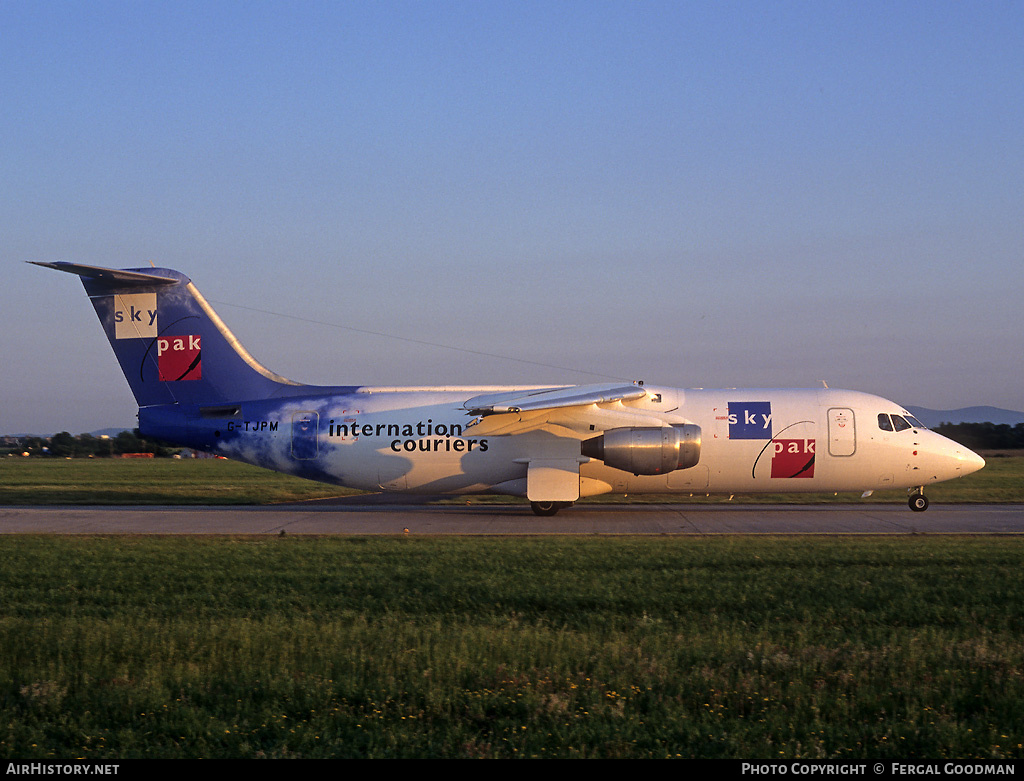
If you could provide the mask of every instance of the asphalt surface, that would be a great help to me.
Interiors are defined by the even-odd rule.
[[[458,505],[377,503],[362,497],[359,501],[323,502],[257,507],[154,507],[132,506],[100,507],[0,507],[0,534],[23,533],[70,534],[245,534],[396,535],[400,534],[459,535],[630,535],[797,534],[1024,534],[1024,505],[933,505],[924,513],[911,512],[905,504],[779,505],[581,504],[547,518],[534,516],[526,505]]]

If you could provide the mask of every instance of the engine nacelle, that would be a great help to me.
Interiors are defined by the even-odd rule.
[[[632,427],[607,430],[602,435],[582,442],[582,454],[603,461],[608,466],[638,475],[657,475],[695,466],[699,461],[701,442],[701,427],[691,424],[679,424],[665,427]]]

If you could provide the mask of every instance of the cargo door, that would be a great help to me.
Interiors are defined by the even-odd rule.
[[[295,412],[292,416],[292,431],[291,454],[295,460],[312,460],[318,457],[318,446],[317,437],[319,422],[319,414],[315,412]]]

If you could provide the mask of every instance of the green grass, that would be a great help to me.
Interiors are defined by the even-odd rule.
[[[10,457],[0,460],[0,505],[113,504],[263,504],[325,498],[360,492],[309,481],[235,462],[218,459],[149,459],[131,460],[109,459],[36,459]],[[928,487],[927,494],[934,503],[978,502],[1024,502],[1024,457],[989,457],[986,468],[964,478]],[[734,497],[734,503],[816,503],[860,501],[905,503],[906,491],[886,491],[862,501],[857,494],[772,494]],[[678,495],[604,495],[582,500],[590,503],[626,502],[728,502],[728,496]],[[458,503],[503,503],[524,501],[502,496],[473,496],[449,500]]]
[[[0,505],[112,504],[167,505],[194,504],[264,504],[330,497],[355,493],[348,489],[306,480],[223,459],[45,459],[11,457],[0,461]]]
[[[1024,540],[1016,537],[556,538],[254,538],[50,537],[34,535],[0,539],[0,757],[7,759],[173,757],[445,757],[1022,758],[1024,754]]]

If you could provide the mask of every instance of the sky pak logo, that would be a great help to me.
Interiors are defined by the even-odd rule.
[[[116,339],[153,337],[157,337],[157,293],[114,294],[114,330]]]
[[[729,402],[728,407],[729,439],[748,439],[763,440],[772,438],[772,428],[771,423],[772,415],[770,402]]]
[[[201,379],[201,352],[199,335],[185,335],[181,336],[167,336],[161,337],[156,340],[160,381],[178,381],[197,380]]]

